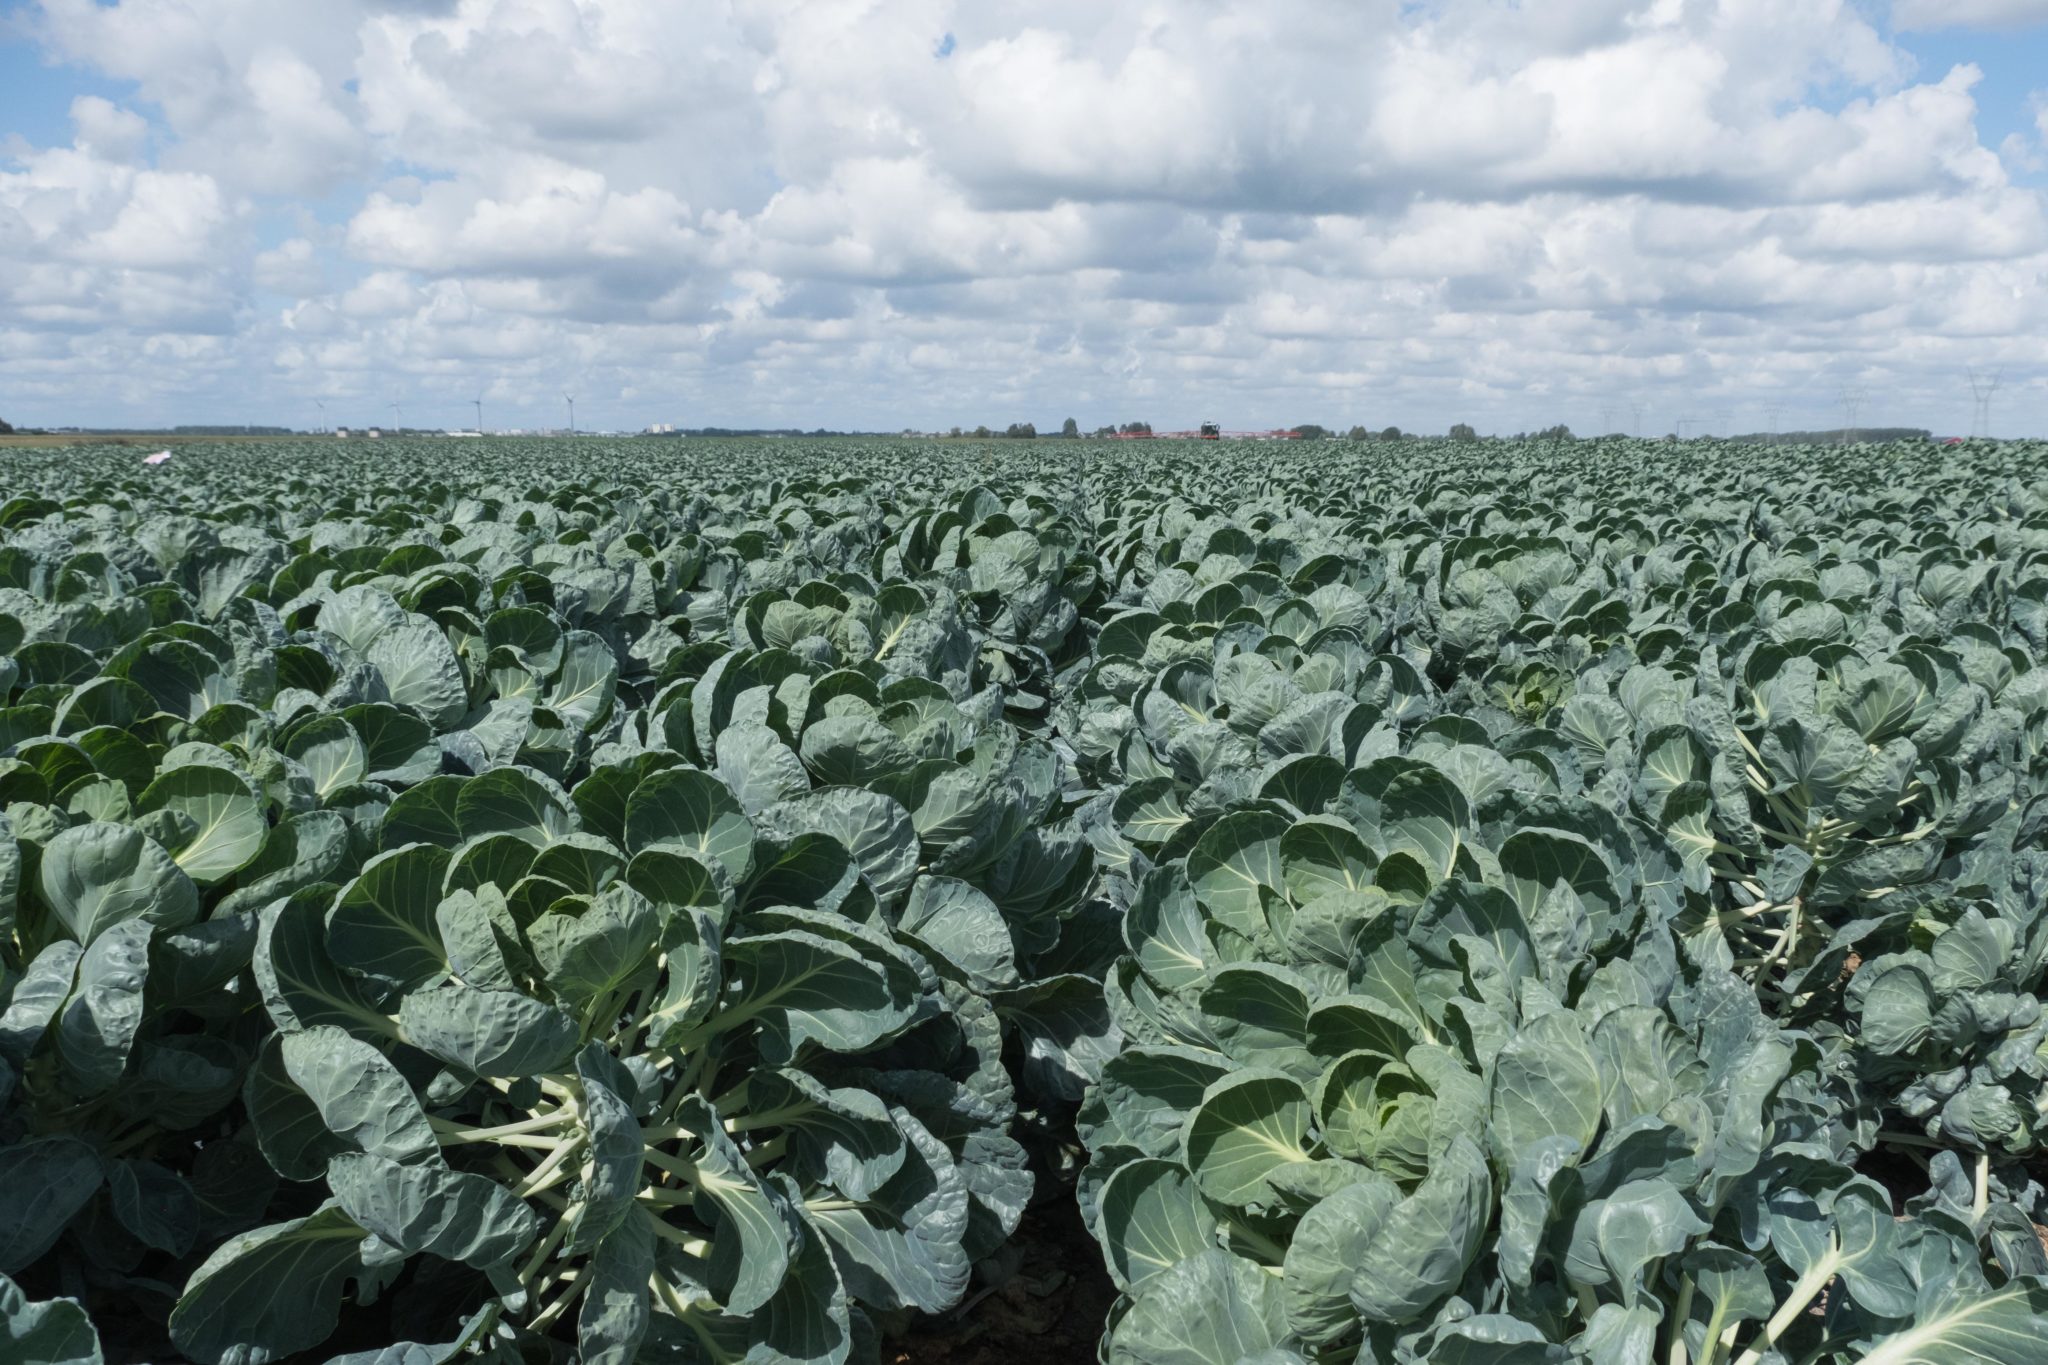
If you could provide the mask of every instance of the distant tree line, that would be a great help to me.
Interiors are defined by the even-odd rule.
[[[1757,433],[1727,438],[1735,443],[1766,444],[1838,444],[1848,442],[1864,442],[1879,443],[1933,439],[1932,430],[1920,428],[1857,428],[1777,433]]]
[[[0,435],[14,434],[15,428],[4,419],[0,419]]]

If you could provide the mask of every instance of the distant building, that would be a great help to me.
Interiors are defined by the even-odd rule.
[[[381,439],[381,430],[378,428],[370,428],[365,433],[368,439]]]
[[[349,428],[342,426],[335,429],[334,434],[337,438],[346,439],[351,436],[351,432]]]

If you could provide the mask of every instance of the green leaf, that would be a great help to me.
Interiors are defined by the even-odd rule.
[[[1109,1270],[1122,1291],[1133,1292],[1153,1276],[1216,1247],[1217,1219],[1199,1193],[1191,1175],[1175,1162],[1143,1157],[1118,1167],[1103,1187],[1097,1203],[1096,1235],[1104,1247]]]
[[[1283,1280],[1286,1317],[1291,1330],[1310,1343],[1325,1344],[1345,1336],[1358,1320],[1348,1292],[1367,1250],[1389,1214],[1401,1200],[1401,1192],[1392,1180],[1375,1173],[1320,1200],[1301,1218],[1287,1246]]]
[[[83,951],[77,943],[62,939],[45,947],[15,980],[7,1008],[0,1016],[0,1060],[20,1071],[36,1051],[70,995]]]
[[[122,1226],[142,1243],[180,1259],[190,1251],[199,1232],[200,1214],[197,1196],[184,1177],[154,1162],[118,1159],[107,1166],[107,1182],[111,1208]]]
[[[252,965],[265,1005],[278,1029],[296,1031],[323,1025],[339,1026],[359,1036],[390,1035],[392,1023],[379,1007],[368,983],[340,969],[327,949],[325,917],[332,889],[316,884],[264,909],[258,919],[258,934]]]
[[[582,1091],[582,1123],[589,1140],[581,1164],[582,1204],[566,1242],[572,1251],[592,1250],[624,1219],[634,1215],[634,1201],[642,1185],[641,1171],[645,1147],[640,1126],[628,1103],[605,1081],[618,1064],[594,1041],[577,1058],[577,1071]]]
[[[60,1298],[34,1303],[9,1279],[0,1275],[0,1358],[18,1365],[103,1365],[104,1358],[96,1330],[83,1305],[74,1298]]]
[[[441,628],[428,618],[410,616],[382,630],[362,651],[366,661],[377,671],[386,698],[397,704],[414,708],[439,730],[449,730],[460,724],[469,707],[467,687],[458,658]]]
[[[584,1273],[590,1281],[580,1305],[577,1330],[577,1359],[584,1365],[635,1365],[651,1319],[650,1281],[656,1272],[652,1219],[645,1217],[628,1217],[599,1242]]]
[[[0,1148],[0,1273],[13,1274],[38,1261],[103,1183],[102,1161],[90,1145],[67,1135],[49,1135],[16,1142]]]
[[[400,1036],[432,1057],[477,1076],[511,1078],[539,1075],[564,1069],[577,1051],[581,1033],[575,1020],[558,1008],[513,990],[479,990],[464,985],[448,985],[409,993],[400,1004],[398,1016]]]
[[[955,878],[926,875],[914,883],[897,929],[980,994],[1018,984],[1019,979],[1011,933],[1000,910],[983,892]]]
[[[720,863],[736,881],[745,877],[752,863],[754,830],[734,796],[713,775],[693,769],[675,768],[652,773],[636,788],[627,805],[627,847],[635,853],[651,848],[667,849]]]
[[[691,1096],[677,1110],[677,1124],[698,1136],[698,1146],[692,1158],[699,1197],[718,1210],[709,1267],[713,1289],[729,1313],[750,1314],[767,1302],[780,1287],[797,1244],[787,1206],[781,1195],[762,1181],[726,1133],[716,1112],[701,1097]]]
[[[1483,1153],[1469,1137],[1458,1133],[1440,1155],[1420,1187],[1387,1214],[1360,1261],[1350,1291],[1353,1304],[1367,1321],[1399,1324],[1416,1320],[1459,1284],[1484,1241],[1493,1213],[1492,1185]]]
[[[845,1287],[821,1236],[799,1224],[801,1247],[775,1295],[752,1316],[727,1315],[706,1304],[695,1305],[684,1326],[693,1335],[696,1360],[757,1362],[761,1365],[839,1365],[847,1360],[854,1338]]]
[[[192,881],[161,846],[132,827],[95,822],[63,830],[42,852],[38,881],[43,898],[74,938],[88,947],[98,935],[114,925],[136,918],[162,928],[177,928],[199,917],[199,898]]]
[[[1285,886],[1285,871],[1281,853],[1281,837],[1291,827],[1285,817],[1261,811],[1237,811],[1223,817],[1204,833],[1187,856],[1187,874],[1198,902],[1214,919],[1248,938],[1258,938],[1267,931],[1260,889],[1278,892]]]
[[[484,1269],[504,1265],[525,1249],[538,1233],[538,1220],[526,1204],[496,1180],[435,1165],[404,1164],[369,1152],[345,1152],[332,1157],[327,1168],[328,1182],[337,1203],[356,1223],[408,1255],[425,1253]]]
[[[1282,1073],[1242,1070],[1213,1084],[1187,1119],[1182,1141],[1187,1166],[1204,1194],[1228,1205],[1247,1206],[1262,1204],[1272,1196],[1266,1177],[1279,1167],[1312,1160],[1307,1146],[1311,1107],[1300,1083]]]
[[[855,1209],[807,1209],[808,1218],[825,1234],[849,1291],[859,1302],[882,1309],[913,1308],[929,1313],[941,1312],[957,1303],[967,1286],[971,1264],[964,1242],[969,1222],[969,1196],[966,1182],[949,1149],[906,1111],[897,1109],[892,1116],[907,1139],[906,1158],[899,1170],[868,1200]]]
[[[1924,1307],[1906,1329],[1876,1339],[1858,1365],[2035,1365],[2040,1359],[2044,1336],[2048,1336],[2048,1287],[2035,1280],[2019,1280],[1990,1291],[1951,1293]]]
[[[1372,886],[1378,857],[1348,824],[1333,818],[1314,818],[1294,824],[1281,835],[1280,852],[1286,893],[1298,904],[1306,904],[1332,892],[1359,893]]]
[[[886,975],[850,947],[808,932],[790,931],[733,939],[723,947],[730,992],[726,1004],[709,1022],[720,1033],[757,1019],[761,1024],[761,1055],[771,1064],[785,1063],[809,1042],[831,1051],[852,1052],[870,1046],[910,1021],[913,1002],[895,997]]]
[[[995,991],[989,997],[1007,1033],[1021,1040],[1021,1083],[1027,1093],[1077,1103],[1100,1077],[1102,1066],[1121,1043],[1121,1031],[1112,1019],[1098,979],[1078,972],[1044,977],[1016,988]]]
[[[770,726],[759,724],[741,724],[728,727],[716,739],[716,773],[734,794],[745,812],[752,815],[780,801],[800,796],[811,790],[811,779],[802,761]]]
[[[831,836],[846,848],[873,888],[878,900],[889,905],[907,889],[917,873],[919,860],[918,832],[904,806],[880,793],[845,787],[828,787],[770,807],[760,813],[759,822],[762,832],[788,840],[808,832]]]
[[[588,631],[572,630],[564,638],[564,658],[545,705],[568,725],[584,730],[592,730],[610,712],[619,674],[619,664],[611,647],[600,637]]]
[[[1198,996],[1204,1019],[1224,1052],[1242,1065],[1272,1067],[1306,1082],[1321,1073],[1321,1064],[1308,1050],[1310,1003],[1315,993],[1309,980],[1284,968],[1264,963],[1240,963],[1219,968]]]
[[[1220,1249],[1184,1261],[1150,1279],[1109,1333],[1107,1365],[1241,1365],[1279,1347],[1288,1339],[1281,1282],[1257,1266]]]
[[[215,916],[253,910],[327,878],[341,867],[349,852],[348,825],[341,815],[330,811],[308,811],[281,821],[269,830],[259,855],[238,873],[236,889],[221,901]],[[385,833],[391,832],[387,819]]]
[[[305,1182],[322,1178],[329,1158],[349,1148],[346,1141],[329,1130],[319,1109],[293,1079],[285,1067],[282,1051],[283,1034],[271,1034],[262,1041],[242,1083],[242,1101],[263,1158],[284,1179]]]
[[[581,823],[573,805],[557,785],[537,772],[521,767],[499,767],[466,782],[455,798],[456,819],[463,837],[469,841],[496,834],[508,834],[536,847],[543,847],[577,831]]]
[[[1471,806],[1453,778],[1433,765],[1415,758],[1383,758],[1350,774],[1336,804],[1352,824],[1371,835],[1386,853],[1405,852],[1413,856],[1435,881],[1445,879],[1455,870],[1464,832],[1472,820]]]
[[[536,921],[528,931],[529,941],[553,991],[564,1004],[577,1006],[623,986],[649,965],[661,924],[651,903],[630,886],[620,882],[600,893],[577,915],[551,913]]]
[[[328,1128],[356,1149],[400,1161],[439,1161],[439,1144],[412,1089],[391,1063],[375,1048],[329,1025],[283,1035],[279,1047],[284,1070],[316,1107]]]
[[[760,1070],[749,1077],[746,1089],[748,1130],[779,1129],[789,1135],[793,1168],[810,1182],[827,1184],[849,1199],[867,1199],[904,1164],[907,1143],[882,1101],[870,1091],[853,1087],[831,1088],[804,1072],[793,1070]]]
[[[1600,1071],[1575,1015],[1559,1010],[1529,1022],[1503,1047],[1495,1061],[1490,1089],[1491,1138],[1496,1158],[1504,1169],[1511,1168],[1516,1154],[1553,1135],[1567,1137],[1584,1149],[1597,1133],[1602,1116],[1602,1085]]]
[[[335,960],[347,969],[399,989],[409,989],[442,979],[451,970],[436,927],[435,912],[451,854],[437,846],[420,844],[375,856],[337,898],[327,917],[327,942]]]
[[[91,943],[78,964],[76,985],[57,1022],[57,1045],[67,1082],[82,1097],[97,1096],[112,1088],[124,1072],[143,1018],[152,926],[145,920],[127,920],[110,928]]]
[[[315,795],[321,800],[363,780],[369,772],[366,749],[355,731],[339,714],[327,713],[294,728],[284,745],[284,753],[305,767],[312,782]]]
[[[1209,971],[1209,945],[1203,931],[1201,907],[1178,866],[1158,867],[1146,875],[1124,921],[1124,938],[1146,975],[1159,989],[1180,993],[1205,981]]]
[[[166,770],[142,792],[136,807],[141,813],[166,812],[176,817],[178,829],[188,831],[182,841],[170,849],[174,861],[197,884],[208,887],[234,875],[258,856],[269,830],[262,805],[238,774],[210,764],[191,764]]]
[[[203,1365],[267,1365],[320,1344],[334,1331],[346,1285],[351,1280],[370,1288],[380,1277],[365,1266],[362,1253],[366,1231],[331,1203],[308,1216],[241,1234],[225,1242],[192,1274],[169,1319],[172,1339],[184,1354]]]

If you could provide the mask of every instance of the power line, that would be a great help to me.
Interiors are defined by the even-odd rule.
[[[1845,422],[1841,443],[1846,445],[1854,432],[1858,429],[1860,412],[1868,392],[1862,385],[1846,385],[1839,390],[1839,402],[1844,412]]]
[[[2002,369],[1982,376],[1973,366],[1967,372],[1973,398],[1972,437],[1990,437],[1991,400],[2002,383]]]

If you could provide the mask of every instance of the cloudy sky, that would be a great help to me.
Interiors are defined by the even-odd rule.
[[[1846,396],[1862,421],[1969,430],[1968,369],[2002,376],[1992,423],[2001,434],[2048,431],[2048,0],[354,0],[0,0],[0,415],[20,423],[320,422],[464,425],[481,395],[487,426],[558,424],[573,392],[580,426],[792,424],[891,428],[1058,420],[1401,425],[1724,431],[1840,425]]]

